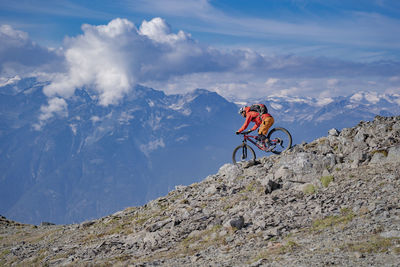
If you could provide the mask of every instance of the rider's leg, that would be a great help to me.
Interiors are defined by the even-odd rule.
[[[264,115],[262,124],[260,126],[258,133],[259,138],[263,141],[268,141],[266,142],[270,141],[265,139],[267,139],[266,136],[271,126],[273,125],[274,121],[273,117],[271,116],[265,116]],[[263,139],[265,140],[262,140]]]

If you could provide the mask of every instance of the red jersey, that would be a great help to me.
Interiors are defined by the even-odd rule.
[[[239,128],[238,132],[242,132],[243,131],[247,128],[250,123],[250,122],[254,122],[256,124],[251,128],[251,132],[255,130],[261,125],[262,121],[260,117],[258,112],[252,111],[250,111],[250,107],[245,107],[246,115],[246,119],[244,123],[240,129]],[[262,117],[263,120],[266,117],[272,116],[269,114],[263,114]]]

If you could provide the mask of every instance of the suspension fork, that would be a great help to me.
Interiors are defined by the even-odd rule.
[[[243,144],[242,151],[242,160],[246,159],[247,157],[247,141],[245,138],[242,143]]]

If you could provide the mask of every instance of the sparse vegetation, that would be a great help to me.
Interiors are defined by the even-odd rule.
[[[263,188],[261,184],[257,181],[253,181],[249,183],[246,187],[246,188],[241,191],[241,193],[255,192],[259,193],[263,192]]]
[[[212,245],[216,246],[225,245],[226,243],[226,236],[229,232],[223,235],[221,233],[222,225],[216,225],[209,229],[204,230],[196,233],[187,237],[180,243],[181,247],[186,255],[192,255],[201,250]]]
[[[294,251],[295,249],[300,247],[300,245],[299,245],[295,242],[291,240],[288,240],[286,244],[281,247],[280,246],[279,253],[280,254],[284,254],[289,253]]]
[[[48,253],[46,249],[41,249],[36,257],[33,260],[31,264],[37,266],[35,265],[48,266],[43,264],[45,263],[42,262],[44,258],[48,255]]]
[[[388,155],[388,151],[384,149],[380,149],[382,150],[377,150],[371,151],[371,156],[372,156],[377,153],[379,153],[385,156],[386,158]]]
[[[304,194],[308,195],[316,193],[316,187],[312,184],[308,184],[304,186],[303,191]]]
[[[283,254],[291,253],[295,251],[297,249],[301,247],[299,244],[292,240],[288,240],[285,244],[277,242],[268,248],[262,251],[254,258],[250,261],[247,263],[252,263],[256,262],[261,259],[269,259],[272,257]]]
[[[393,247],[394,249],[399,248],[393,246],[400,244],[400,238],[384,238],[377,236],[372,236],[367,239],[368,240],[348,243],[340,248],[343,250],[346,250],[354,252],[369,253],[384,253],[389,251],[389,249]]]
[[[245,177],[244,175],[239,175],[241,176],[237,176],[235,179],[235,182],[237,182],[246,178]]]
[[[326,217],[322,219],[318,219],[314,221],[312,226],[312,230],[317,231],[322,230],[329,227],[334,227],[339,225],[346,224],[351,221],[352,221],[355,216],[352,210],[346,208],[341,210],[341,214],[339,215],[335,215]]]
[[[5,250],[1,252],[0,253],[0,258],[2,258],[8,255],[8,253],[9,255],[11,251],[8,249]]]
[[[330,175],[328,176],[324,176],[320,178],[322,179],[320,179],[322,184],[325,188],[329,186],[329,185],[334,179],[334,177]]]

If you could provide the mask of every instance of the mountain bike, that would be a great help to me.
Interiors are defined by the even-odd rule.
[[[291,148],[292,143],[292,139],[291,135],[288,130],[278,127],[270,130],[267,136],[268,141],[263,143],[257,140],[255,135],[248,135],[251,131],[251,130],[239,133],[243,135],[243,140],[242,144],[236,147],[233,152],[232,159],[234,164],[239,162],[250,161],[248,160],[255,161],[256,157],[255,151],[252,147],[248,145],[248,141],[254,145],[261,150],[267,152],[271,152],[275,154],[279,154]]]

